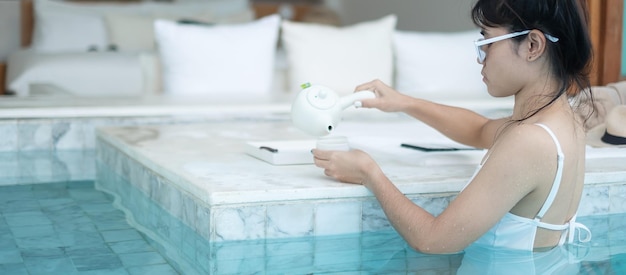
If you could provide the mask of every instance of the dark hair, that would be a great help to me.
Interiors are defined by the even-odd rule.
[[[591,66],[592,52],[592,46],[587,27],[587,13],[585,0],[478,0],[472,10],[472,20],[479,27],[502,27],[507,28],[512,32],[536,29],[560,39],[555,43],[547,43],[547,51],[552,72],[560,82],[559,88],[549,102],[519,121],[521,121],[534,115],[551,104],[565,92],[570,98],[586,92],[591,99],[589,75]],[[518,41],[524,40],[525,36],[514,38]]]

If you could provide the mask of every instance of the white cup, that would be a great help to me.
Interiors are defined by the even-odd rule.
[[[316,143],[316,148],[320,150],[343,151],[349,151],[350,147],[347,138],[344,136],[327,136],[323,137],[319,137]]]

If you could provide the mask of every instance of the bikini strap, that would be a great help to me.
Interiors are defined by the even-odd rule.
[[[541,220],[552,204],[558,192],[560,185],[562,177],[563,170],[564,156],[559,142],[552,130],[545,125],[537,123],[536,125],[541,127],[547,131],[553,140],[556,146],[557,150],[557,168],[556,175],[549,194],[544,204],[540,210],[534,220]]]

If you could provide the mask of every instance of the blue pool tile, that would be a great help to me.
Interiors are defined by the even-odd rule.
[[[163,264],[167,263],[165,259],[157,252],[140,252],[142,253],[137,253],[119,254],[120,259],[124,266],[128,267],[137,266],[151,265],[158,264]]]
[[[57,223],[53,225],[56,231],[60,233],[67,232],[99,232],[95,225],[92,223],[87,222],[84,222],[80,223]]]
[[[3,178],[7,176],[15,176],[19,174],[19,164],[17,163],[18,157],[18,153],[14,151],[15,152],[5,152],[2,148],[2,144],[4,141],[5,133],[1,124],[0,125],[0,130],[3,134],[3,138],[0,142],[0,174]]]
[[[626,254],[619,254],[612,257],[611,262],[612,267],[614,274],[626,274]]]
[[[58,234],[59,239],[60,239],[64,246],[84,246],[92,244],[97,244],[104,243],[104,239],[103,239],[102,235],[97,232],[80,232],[76,231],[74,232],[63,232]]]
[[[17,226],[11,227],[11,231],[14,237],[19,238],[33,237],[42,236],[47,236],[54,235],[56,232],[52,224],[45,224],[41,225],[32,226],[34,225],[22,226]]]
[[[138,275],[144,270],[149,272],[153,270],[160,274],[175,274],[174,269],[156,249],[134,228],[129,225],[123,212],[113,207],[112,196],[94,189],[93,180],[77,183],[57,182],[38,185],[0,186],[0,274],[101,274],[122,275],[131,274],[124,266],[118,255],[123,253],[125,263],[133,266]]]
[[[14,249],[10,249],[0,248],[0,264],[1,264],[22,263],[23,261],[20,250]]]
[[[192,261],[195,261],[197,256],[197,235],[193,233],[185,233],[184,235],[183,233],[182,243],[180,248],[183,256],[186,257]],[[189,231],[191,231],[190,228]]]
[[[0,264],[0,274],[23,275],[29,275],[28,271],[23,263],[12,263],[10,264]]]
[[[141,266],[128,268],[129,273],[133,275],[158,274],[161,275],[178,275],[179,273],[175,271],[172,267],[166,264],[161,264],[159,265]]]
[[[70,190],[69,191],[69,195],[77,201],[89,202],[93,203],[94,202],[111,202],[113,198],[109,195],[94,189],[72,189]]]
[[[10,194],[16,192],[30,192],[32,189],[32,185],[14,185],[10,186],[2,186],[3,194]],[[21,197],[17,197],[14,199],[18,199]]]
[[[50,220],[56,225],[62,224],[66,225],[71,224],[78,224],[91,222],[91,219],[87,216],[82,213],[78,212],[79,213],[67,213],[55,214],[51,213]]]
[[[74,274],[79,275],[129,275],[129,273],[123,268],[116,268],[114,269],[103,269],[95,270],[79,271]]]
[[[241,257],[250,258],[261,258],[265,257],[265,255],[270,253],[270,249],[275,246],[271,245],[267,247],[264,240],[258,240],[260,241],[232,242],[227,242],[215,244],[209,244],[210,248],[206,247],[205,242],[197,242],[199,250],[212,250],[212,254],[216,257],[220,259],[227,260],[235,260],[243,258]],[[296,248],[296,249],[291,251],[301,251]],[[288,252],[292,254],[295,252]]]
[[[0,232],[0,247],[6,249],[18,247],[13,236],[7,229],[6,231],[2,230],[1,231],[3,232]]]
[[[143,239],[143,238],[136,230],[130,229],[123,229],[125,230],[120,230],[102,231],[101,233],[105,241],[109,243],[114,242],[125,241]]]
[[[14,185],[19,183],[19,178],[10,175],[4,174],[0,177],[0,186]]]
[[[52,224],[51,220],[43,212],[39,211],[28,211],[30,212],[12,213],[6,213],[4,216],[7,224],[12,227],[21,226],[45,225]]]
[[[97,255],[112,254],[113,252],[107,244],[101,243],[96,243],[98,244],[93,244],[77,246],[73,246],[65,247],[65,252],[67,256],[74,257],[79,257],[87,255]]]
[[[21,252],[22,257],[30,259],[33,258],[35,259],[45,257],[61,257],[65,256],[65,249],[61,247],[54,247],[54,248],[32,249],[22,249]]]
[[[308,255],[304,254],[295,255],[267,256],[266,261],[266,268],[271,271],[273,270],[277,270],[294,269],[302,267],[313,267],[314,259]],[[248,260],[247,258],[243,260]]]
[[[33,192],[42,191],[46,192],[67,190],[67,183],[64,181],[61,181],[57,182],[51,182],[43,184],[38,184],[32,185],[31,189]]]
[[[40,184],[33,187],[32,193],[34,198],[41,199],[47,199],[60,197],[67,196],[68,191],[66,187],[66,182],[58,182],[56,183]]]
[[[3,212],[7,212],[6,209],[8,209],[12,204],[17,203],[22,203],[32,201],[34,206],[38,206],[35,199],[30,190],[18,191],[3,191],[0,195],[0,204]]]
[[[15,213],[19,213],[35,211],[39,211],[40,207],[36,199],[23,199],[21,200],[15,200],[3,202],[0,206],[3,214]]]
[[[74,200],[70,199],[64,202],[62,201],[53,202],[47,199],[39,200],[40,205],[42,205],[41,210],[45,213],[51,216],[63,215],[76,214],[84,215],[84,212]]]
[[[41,200],[45,199],[49,199],[62,196],[65,196],[68,191],[64,189],[60,190],[54,189],[50,189],[52,190],[39,190],[33,191],[34,198]]]
[[[218,274],[272,274],[274,273],[269,270],[266,271],[265,262],[265,258],[253,258],[249,259],[245,259],[217,261],[211,264],[217,275]],[[273,274],[287,274],[287,272],[278,273],[277,271]],[[306,272],[301,273],[306,275]]]
[[[24,263],[30,274],[70,274],[76,271],[70,259],[66,257],[62,256],[60,257],[32,257],[24,258]]]
[[[71,258],[74,265],[78,271],[95,270],[110,269],[114,269],[123,267],[122,263],[117,255],[113,254],[104,254],[100,255],[87,255],[80,257],[73,257]]]
[[[211,244],[207,241],[206,241],[201,240],[197,242],[196,258],[195,262],[197,266],[197,269],[200,269],[208,273],[208,270],[211,270],[211,260],[214,256],[214,252],[211,248],[212,244]],[[178,247],[180,246],[179,244]]]
[[[67,183],[67,188],[70,189],[94,189],[94,182],[90,180],[76,180]]]
[[[109,212],[111,212],[111,203],[109,202],[101,202],[97,203],[84,203],[80,204],[81,209],[88,214],[99,214]],[[114,212],[119,212],[122,214],[117,214],[118,216],[120,215],[123,217],[124,213],[120,211],[116,211]]]
[[[128,229],[133,228],[125,221],[127,220],[123,220],[103,221],[95,220],[94,223],[99,230],[102,231],[119,230],[124,229]]]
[[[103,209],[100,211],[94,212],[90,212],[86,211],[87,214],[94,220],[101,222],[112,222],[121,221],[126,222],[125,215],[122,211],[116,210],[110,210],[112,209],[107,210]],[[112,207],[111,206],[109,202],[108,207],[108,208]]]
[[[75,201],[73,199],[69,198],[49,198],[45,199],[39,199],[39,204],[41,208],[48,211],[52,211],[65,208],[70,206],[75,205]]]
[[[154,251],[154,248],[148,244],[145,240],[142,239],[140,240],[124,241],[120,242],[110,243],[109,246],[114,252],[118,254],[129,253],[143,252]]]
[[[51,236],[42,236],[32,237],[20,238],[16,238],[16,242],[18,246],[23,249],[32,249],[49,248],[62,247],[63,243],[59,240],[58,236],[49,235]]]

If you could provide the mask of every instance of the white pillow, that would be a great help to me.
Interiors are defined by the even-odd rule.
[[[73,51],[85,51],[92,46],[96,46],[99,50],[103,50],[110,44],[105,25],[104,14],[128,14],[135,15],[140,14],[149,16],[162,15],[182,17],[210,14],[211,17],[221,18],[250,10],[248,0],[213,0],[183,3],[106,3],[75,3],[63,1],[41,0],[36,0],[34,4],[35,14],[35,24],[32,48],[37,51],[48,52]]]
[[[478,64],[476,53],[473,41],[481,36],[478,30],[460,32],[438,33],[396,31],[394,35],[394,42],[396,69],[395,86],[399,91],[412,96],[433,100],[447,100],[482,99],[491,98],[482,79],[481,73],[482,65]]]
[[[220,97],[261,96],[268,94],[272,83],[275,54],[281,17],[275,14],[249,23],[207,26],[200,25],[180,24],[172,21],[160,20],[155,21],[155,35],[162,62],[164,93],[187,96],[216,96]]]
[[[286,21],[282,23],[282,41],[287,53],[290,73],[289,80],[290,92],[300,91],[300,85],[309,82],[327,86],[341,95],[352,93],[357,85],[376,79],[380,79],[391,86],[393,79],[393,55],[392,38],[397,19],[395,15],[390,15],[380,19],[345,27],[337,27],[307,23],[298,23]]]

